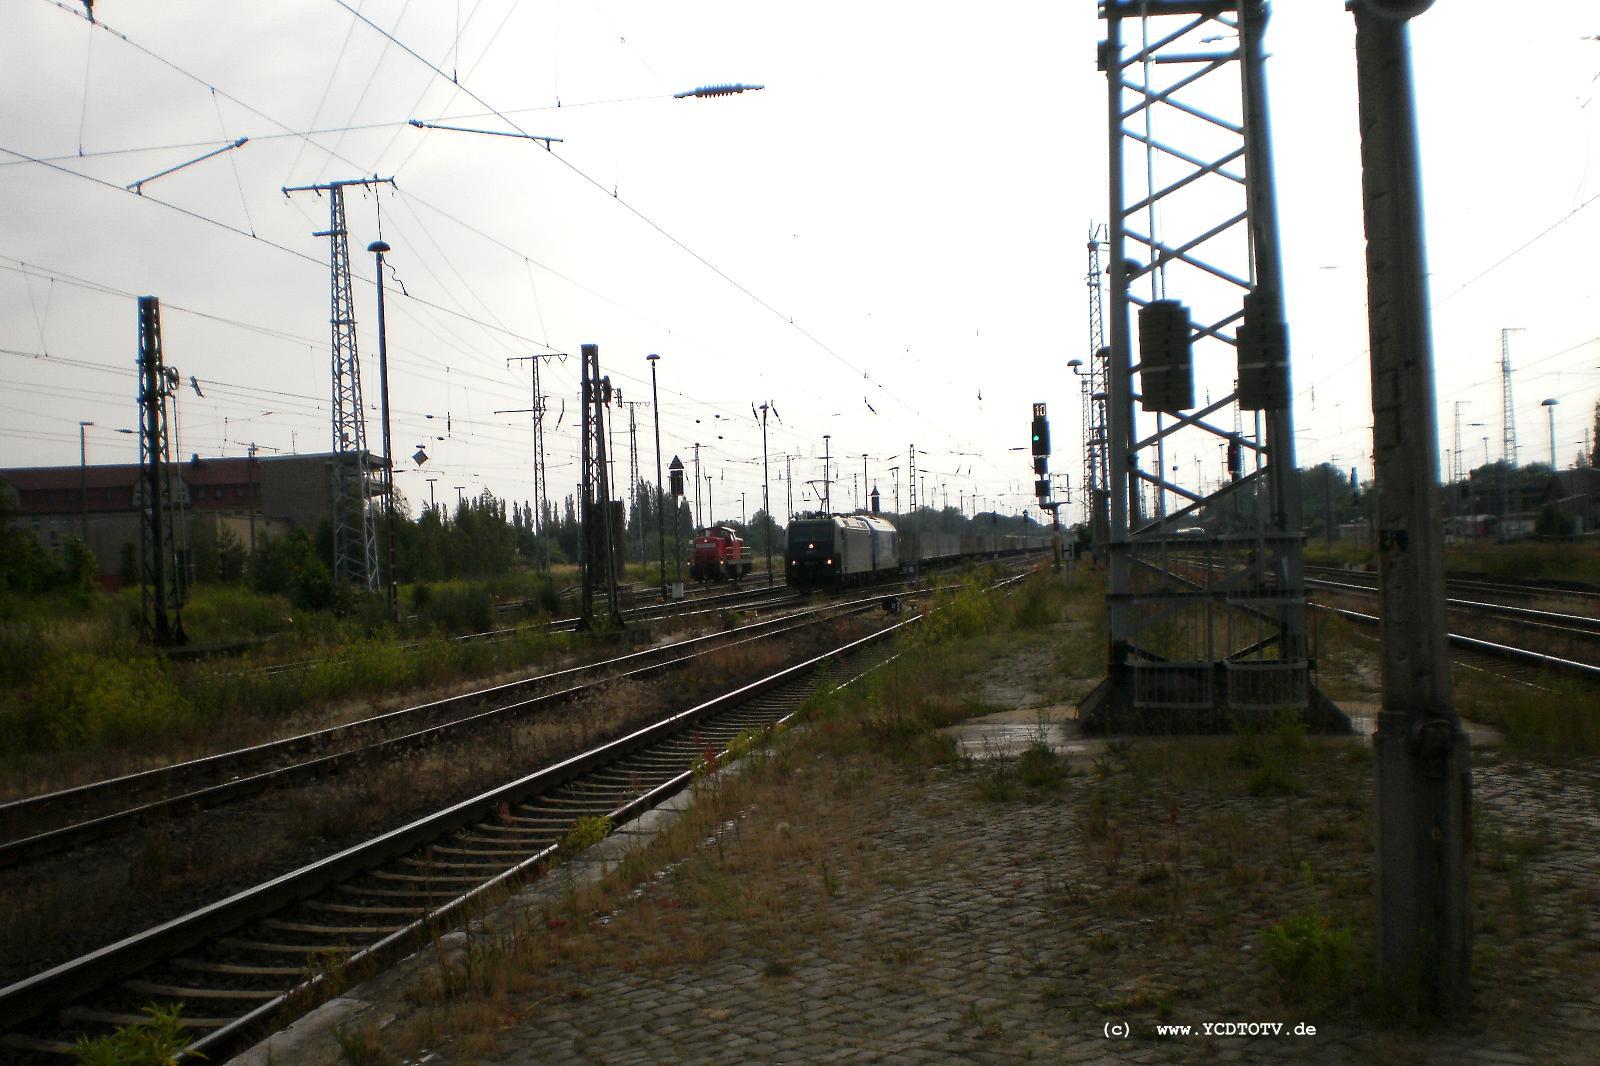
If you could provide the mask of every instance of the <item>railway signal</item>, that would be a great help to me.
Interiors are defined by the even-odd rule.
[[[1046,411],[1046,403],[1033,403],[1032,410],[1032,433],[1031,438],[1032,454],[1037,457],[1046,457],[1050,454],[1049,429]]]
[[[675,584],[673,598],[681,598],[683,588],[681,538],[681,515],[682,505],[679,501],[685,496],[685,468],[681,458],[675,455],[670,462],[668,470],[670,491],[673,498],[675,559],[674,568]]]
[[[669,473],[670,489],[673,496],[679,498],[683,497],[685,489],[684,480],[684,465],[679,457],[674,456],[669,465]]]

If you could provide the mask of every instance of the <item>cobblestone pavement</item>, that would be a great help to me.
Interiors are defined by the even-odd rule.
[[[1575,829],[1543,844],[1529,864],[1536,890],[1528,957],[1561,956],[1525,967],[1514,988],[1478,988],[1499,1007],[1457,1035],[1431,1036],[1350,1024],[1322,1025],[1316,1037],[1289,1035],[1297,1021],[1316,1021],[1307,1010],[1271,1004],[1272,978],[1249,957],[1257,928],[1237,930],[1221,949],[1243,959],[1230,973],[1215,973],[1202,953],[1176,952],[1132,966],[1115,948],[1129,938],[1148,944],[1147,919],[1092,906],[1063,888],[1097,865],[1079,825],[1084,790],[1072,787],[1047,802],[990,804],[974,799],[971,773],[936,772],[915,783],[891,773],[861,790],[860,803],[834,809],[851,833],[865,823],[879,827],[864,851],[836,856],[837,893],[811,897],[826,919],[795,912],[796,924],[819,931],[791,950],[736,934],[702,961],[661,967],[596,965],[568,975],[570,994],[519,1007],[520,1021],[478,1054],[446,1046],[421,1057],[427,1063],[488,1062],[512,1066],[541,1063],[770,1062],[1188,1062],[1192,1061],[1521,1063],[1600,1061],[1600,935],[1592,911],[1599,879],[1600,804],[1594,775],[1485,756],[1476,775],[1479,809],[1502,840],[1547,834],[1558,816]],[[1203,1022],[1282,1022],[1282,1037],[1152,1039],[1157,1020],[1200,1027]],[[1132,1022],[1132,1038],[1107,1037],[1110,1024]],[[1480,952],[1509,950],[1480,933]],[[1587,899],[1589,914],[1562,913]]]

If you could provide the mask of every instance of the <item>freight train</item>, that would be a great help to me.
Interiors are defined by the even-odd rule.
[[[789,524],[785,563],[786,583],[794,587],[805,588],[863,583],[896,575],[922,567],[953,563],[966,559],[993,557],[1049,548],[1049,533],[1036,535],[915,533],[902,532],[881,515],[809,513],[795,516]]]

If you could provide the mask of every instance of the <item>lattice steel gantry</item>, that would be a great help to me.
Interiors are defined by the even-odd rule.
[[[1099,9],[1107,29],[1098,60],[1108,79],[1109,163],[1107,425],[1109,677],[1081,709],[1086,730],[1189,731],[1218,729],[1285,709],[1318,710],[1317,724],[1337,728],[1342,718],[1310,685],[1301,550],[1303,537],[1261,47],[1268,9],[1263,0],[1104,0]],[[1208,487],[1201,479],[1202,459],[1215,457],[1220,444],[1230,473]],[[1253,412],[1254,432],[1237,432],[1215,417],[1234,407]],[[1137,308],[1140,327],[1136,343],[1128,316]]]

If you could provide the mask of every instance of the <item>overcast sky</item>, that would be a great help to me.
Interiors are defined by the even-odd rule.
[[[786,509],[785,456],[793,456],[795,507],[811,506],[826,433],[839,464],[834,506],[853,505],[863,456],[888,505],[911,443],[939,496],[1013,510],[1029,505],[1028,405],[1050,403],[1057,470],[1080,481],[1079,392],[1066,361],[1087,356],[1086,236],[1106,215],[1105,84],[1093,61],[1101,29],[1093,3],[640,3],[617,0],[280,0],[267,4],[98,0],[92,29],[78,0],[0,2],[0,291],[0,466],[77,462],[77,421],[88,420],[90,461],[134,460],[134,419],[135,295],[161,297],[167,361],[200,384],[179,401],[183,455],[329,449],[328,269],[327,200],[280,187],[380,173],[398,189],[347,197],[370,439],[379,444],[372,239],[392,244],[388,332],[397,454],[425,444],[428,464],[405,463],[398,485],[413,500],[485,488],[518,500],[532,497],[529,416],[494,412],[530,406],[526,354],[569,353],[544,362],[551,492],[573,491],[578,345],[592,342],[627,401],[649,401],[648,352],[660,352],[662,450],[689,459],[698,440],[719,518],[759,507],[761,438],[750,408],[770,400],[774,511]],[[1572,462],[1600,391],[1600,157],[1600,12],[1590,0],[1545,0],[1533,15],[1484,0],[1448,0],[1414,22],[1443,454],[1460,400],[1469,467],[1500,451],[1499,331],[1509,326],[1523,461],[1549,458],[1545,398],[1556,398],[1558,460]],[[1333,460],[1370,478],[1369,405],[1352,23],[1340,0],[1280,3],[1269,33],[1269,70],[1301,463]],[[565,138],[549,152],[533,142],[409,127],[410,118],[506,130],[480,99],[528,132]],[[142,198],[122,187],[245,136],[246,145],[147,184]],[[695,85],[744,81],[767,89],[718,99],[671,99]],[[653,480],[652,408],[638,406],[640,471]],[[627,459],[627,417],[620,412],[614,438]]]

